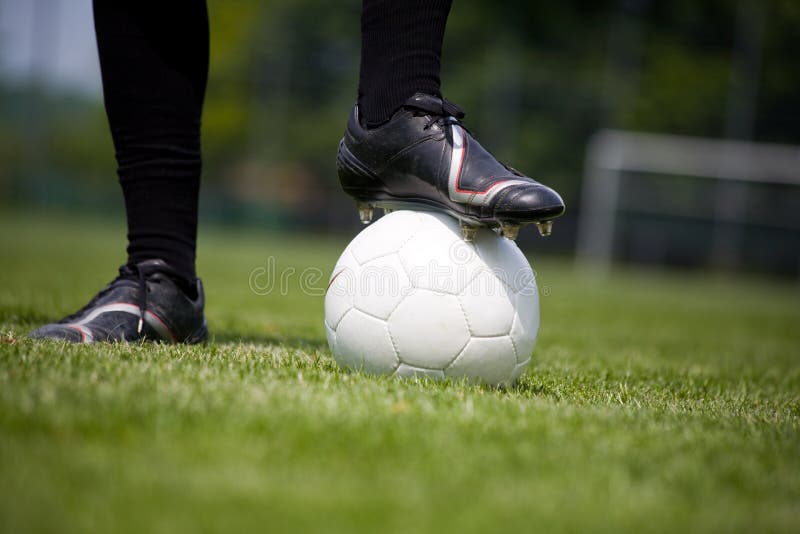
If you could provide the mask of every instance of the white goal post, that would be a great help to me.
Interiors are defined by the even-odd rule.
[[[681,176],[755,183],[800,185],[800,147],[794,146],[610,130],[601,130],[593,136],[587,146],[581,207],[578,229],[576,252],[578,264],[593,270],[606,271],[613,261],[615,230],[622,174],[629,173],[631,178],[643,174]],[[711,220],[719,218],[714,206],[709,206]]]

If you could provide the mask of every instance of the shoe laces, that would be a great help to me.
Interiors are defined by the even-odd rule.
[[[145,276],[141,269],[136,269],[138,274],[139,292],[139,302],[138,302],[140,313],[137,329],[137,334],[141,335],[143,328],[147,306],[147,288]]]
[[[118,280],[130,280],[135,281],[138,285],[138,300],[137,305],[139,309],[139,318],[137,326],[137,334],[141,335],[143,329],[147,307],[147,285],[146,272],[134,265],[122,265],[119,270],[119,276],[106,287],[98,296],[110,289]]]
[[[429,118],[423,129],[428,130],[435,124],[443,127],[448,123],[456,123],[463,127],[461,121],[465,116],[464,110],[456,104],[445,99],[442,99],[441,112],[418,108],[414,113],[419,116],[427,115]]]
[[[139,321],[137,327],[137,333],[142,334],[147,306],[147,296],[146,273],[139,269],[134,265],[124,265],[119,268],[119,274],[93,297],[87,304],[72,314],[64,318],[59,322],[64,323],[68,323],[73,321],[87,310],[95,306],[98,301],[122,281],[132,281],[137,283],[139,287],[139,292],[137,304],[139,308]]]
[[[435,123],[441,127],[444,128],[446,124],[458,124],[468,135],[473,135],[472,131],[464,125],[461,121],[466,115],[465,111],[461,107],[443,97],[441,104],[441,112],[418,108],[414,111],[416,116],[421,116],[428,115],[429,119],[422,130],[429,130]],[[494,158],[512,174],[521,177],[525,177],[524,174],[512,167]],[[488,150],[484,148],[488,152],[494,157]]]

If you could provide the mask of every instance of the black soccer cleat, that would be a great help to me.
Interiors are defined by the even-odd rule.
[[[460,219],[464,239],[471,240],[481,225],[494,228],[508,238],[515,239],[521,225],[536,223],[542,236],[550,235],[553,219],[563,214],[565,206],[558,193],[498,161],[474,139],[461,123],[464,113],[458,106],[438,97],[417,93],[386,123],[370,130],[360,124],[357,105],[351,112],[345,134],[339,145],[337,160],[338,175],[343,190],[356,199],[361,220],[366,224],[372,220],[374,206],[389,210],[406,208],[440,210]]]
[[[163,260],[146,260],[137,264],[120,266],[118,276],[95,296],[88,304],[75,313],[55,323],[45,325],[29,333],[29,337],[39,339],[59,339],[79,343],[151,340],[172,343],[198,343],[206,340],[208,335],[207,326],[203,313],[204,297],[202,282],[197,278],[194,287],[185,289],[195,294],[190,296],[176,284],[177,275]]]

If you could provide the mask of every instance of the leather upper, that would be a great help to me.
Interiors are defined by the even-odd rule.
[[[162,260],[147,260],[134,266],[135,270],[141,270],[142,278],[138,279],[130,273],[131,267],[125,266],[120,268],[121,275],[102,290],[81,310],[55,323],[45,325],[28,334],[33,338],[53,338],[76,342],[109,341],[131,341],[147,339],[169,342],[197,342],[205,339],[207,332],[203,313],[204,297],[202,282],[196,279],[196,298],[192,299],[181,290],[170,275],[171,270]],[[141,333],[138,328],[142,301],[145,308]],[[141,291],[143,286],[146,292],[144,300]]]
[[[431,95],[417,94],[410,98],[387,123],[369,130],[360,124],[357,105],[351,112],[344,137],[340,144],[339,175],[344,189],[358,198],[359,194],[366,198],[375,193],[395,198],[428,199],[469,215],[486,218],[506,213],[509,217],[524,218],[534,212],[560,215],[564,208],[563,201],[555,191],[501,163],[464,128],[460,121],[464,114],[455,104]]]

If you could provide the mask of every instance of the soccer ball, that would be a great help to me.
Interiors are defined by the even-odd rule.
[[[325,299],[325,327],[330,348],[337,362],[343,367],[373,374],[391,374],[402,377],[423,375],[441,379],[448,377],[493,385],[508,385],[516,381],[530,361],[539,326],[539,304],[535,277],[530,265],[515,243],[488,229],[480,229],[473,241],[463,241],[459,221],[442,213],[403,210],[390,213],[369,226],[353,239],[341,255],[333,271]]]

